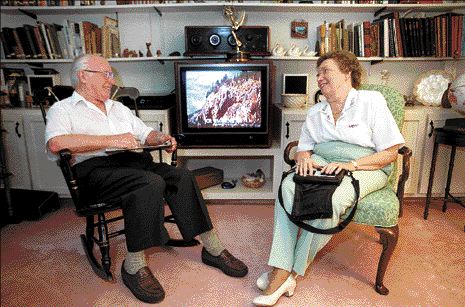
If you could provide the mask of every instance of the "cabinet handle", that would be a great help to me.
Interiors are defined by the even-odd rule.
[[[286,124],[286,135],[285,136],[287,140],[289,137],[289,126],[290,126],[289,122],[286,122],[285,126]]]
[[[15,131],[18,137],[21,138],[22,135],[19,133],[19,129],[18,129],[20,124],[18,123],[20,122],[16,122],[15,129]]]
[[[430,139],[432,135],[434,130],[434,124],[432,120],[431,120],[429,124],[431,129],[429,133],[428,132],[428,136]]]

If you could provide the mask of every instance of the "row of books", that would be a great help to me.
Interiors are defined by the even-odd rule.
[[[74,22],[68,19],[63,25],[43,23],[38,21],[36,25],[30,25],[26,24],[21,27],[12,28],[8,27],[3,27],[0,33],[0,38],[6,59],[71,59],[81,54],[99,54],[107,58],[120,56],[120,43],[118,25],[117,20],[105,16],[102,28],[90,21]]]
[[[322,4],[425,4],[444,3],[444,0],[321,0],[317,1],[313,1],[313,4],[321,3]],[[450,0],[445,0],[445,2],[453,2]]]
[[[115,4],[115,0],[47,0],[0,0],[0,4],[4,6],[72,6],[79,5],[83,6],[94,5],[111,5]],[[377,0],[313,0],[312,4],[422,4],[443,3],[452,2],[452,0]],[[203,1],[198,1],[184,0],[185,1],[172,0],[116,0],[116,5],[139,4],[153,4],[168,3],[199,2]],[[262,3],[300,3],[299,1],[269,0],[259,1]],[[231,2],[230,0],[218,0],[214,2]],[[236,1],[245,3],[248,1]],[[205,2],[213,2],[206,0]]]
[[[463,20],[463,14],[447,13],[432,17],[412,18],[399,18],[399,12],[394,12],[382,16],[372,21],[366,21],[345,25],[344,19],[334,23],[324,23],[317,27],[317,47],[321,55],[330,51],[341,50],[350,51],[360,57],[465,57],[465,24]]]

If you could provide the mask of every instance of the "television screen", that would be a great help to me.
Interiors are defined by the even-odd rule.
[[[186,71],[185,77],[186,83],[187,122],[189,128],[257,128],[261,127],[261,106],[262,102],[261,95],[261,72],[254,70],[236,70],[202,70]]]
[[[176,79],[176,88],[178,108],[178,133],[186,136],[185,145],[213,146],[234,145],[252,146],[252,142],[268,144],[270,95],[269,85],[270,71],[270,64],[265,61],[259,62],[235,63],[219,63],[207,62],[175,63]]]

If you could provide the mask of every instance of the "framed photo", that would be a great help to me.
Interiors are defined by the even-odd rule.
[[[282,93],[285,94],[308,94],[309,82],[309,75],[307,74],[283,74],[283,88]]]
[[[308,36],[308,22],[302,21],[293,21],[291,24],[291,37],[293,38],[297,38],[306,39]]]

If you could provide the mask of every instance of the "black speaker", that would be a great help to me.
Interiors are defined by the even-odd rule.
[[[183,54],[187,56],[198,55],[224,54],[231,53],[236,51],[236,42],[231,32],[231,27],[227,26],[185,26],[185,42],[186,52]],[[269,51],[269,27],[265,26],[241,26],[236,34],[242,43],[241,51],[245,51],[250,53],[250,55],[263,56],[268,56],[272,54]]]

